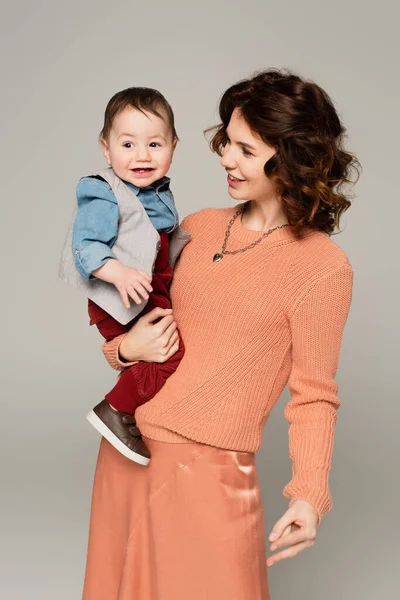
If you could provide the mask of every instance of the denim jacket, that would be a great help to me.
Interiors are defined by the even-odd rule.
[[[119,213],[118,202],[108,182],[97,176],[87,176],[79,180],[77,187],[77,201],[78,207],[73,229],[72,246],[76,267],[84,279],[88,280],[92,278],[92,272],[106,263],[108,259],[115,258],[112,248],[118,235]],[[152,186],[141,188],[124,181],[125,185],[139,198],[154,227],[158,231],[172,232],[180,222],[170,187],[170,181],[169,177],[164,177]]]

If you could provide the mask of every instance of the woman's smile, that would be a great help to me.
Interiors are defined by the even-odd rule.
[[[233,187],[237,187],[242,183],[246,181],[238,178],[228,173],[227,180],[229,185]]]

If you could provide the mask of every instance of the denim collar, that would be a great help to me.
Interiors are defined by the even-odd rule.
[[[170,178],[165,176],[155,182],[150,186],[143,187],[139,187],[129,182],[123,181],[137,196],[141,191],[155,190],[158,194],[159,191],[170,191]]]

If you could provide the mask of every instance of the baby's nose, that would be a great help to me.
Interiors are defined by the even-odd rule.
[[[136,155],[136,159],[142,161],[149,161],[151,157],[150,158],[150,153],[148,148],[138,148],[137,151]]]

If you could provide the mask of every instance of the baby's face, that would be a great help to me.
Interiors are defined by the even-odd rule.
[[[167,121],[147,111],[142,112],[133,108],[129,107],[118,114],[114,119],[108,140],[101,140],[102,147],[107,161],[118,177],[139,187],[146,187],[165,176],[170,167],[176,142],[173,138],[173,134]]]

